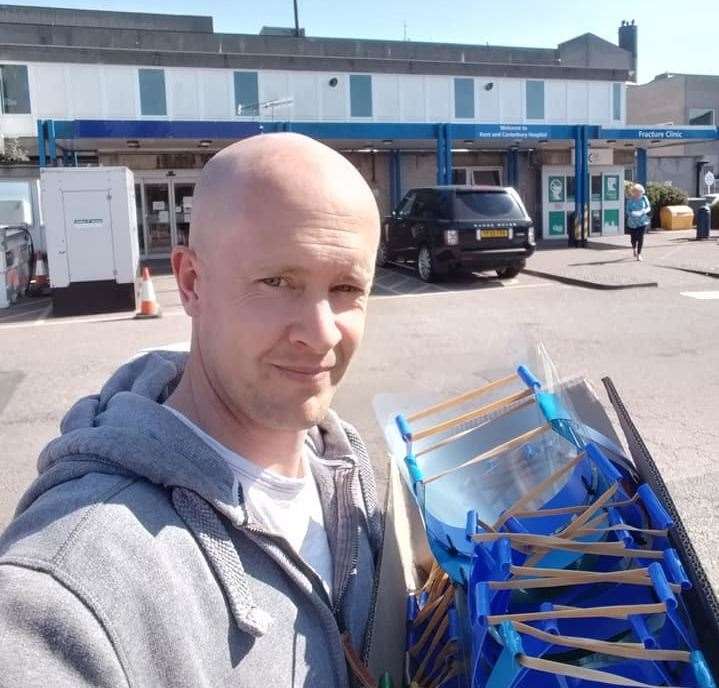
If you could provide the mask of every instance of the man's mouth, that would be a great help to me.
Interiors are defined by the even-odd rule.
[[[290,365],[272,364],[279,372],[285,376],[298,381],[311,382],[317,382],[328,376],[333,369],[333,366],[312,366]]]

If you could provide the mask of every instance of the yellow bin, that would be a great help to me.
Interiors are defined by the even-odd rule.
[[[688,206],[679,205],[675,206],[666,206],[661,208],[660,213],[660,220],[662,229],[667,230],[674,230],[691,229],[694,225],[694,211]]]

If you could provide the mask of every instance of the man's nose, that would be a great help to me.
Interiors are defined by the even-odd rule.
[[[342,339],[341,330],[337,327],[336,316],[327,298],[307,303],[298,315],[299,316],[291,332],[290,337],[293,343],[299,343],[303,344],[317,353],[325,353],[335,347]]]

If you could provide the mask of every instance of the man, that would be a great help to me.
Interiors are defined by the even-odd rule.
[[[380,536],[371,469],[358,433],[328,408],[362,336],[379,232],[378,210],[372,193],[355,168],[339,154],[313,140],[290,133],[258,136],[225,148],[205,166],[196,191],[189,247],[176,247],[171,261],[185,311],[193,319],[190,354],[151,353],[120,368],[97,395],[81,399],[62,420],[62,434],[41,453],[38,478],[21,500],[16,517],[0,541],[0,672],[2,686],[113,686],[232,687],[345,686],[350,682],[344,652],[358,660],[369,648],[376,558]]]

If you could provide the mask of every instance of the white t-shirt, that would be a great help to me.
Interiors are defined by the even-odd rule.
[[[290,478],[262,468],[218,442],[173,407],[164,406],[183,422],[215,451],[226,460],[236,475],[242,487],[246,507],[253,520],[273,534],[283,537],[299,555],[317,574],[331,599],[333,568],[332,558],[324,525],[324,519],[318,489],[309,464],[311,450],[306,446],[303,455],[303,478]]]

